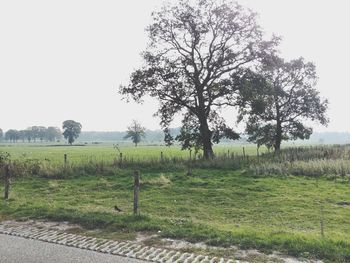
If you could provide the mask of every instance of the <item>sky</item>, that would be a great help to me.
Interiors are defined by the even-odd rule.
[[[147,36],[144,29],[151,21],[151,12],[155,10],[162,4],[162,0],[59,0],[30,0],[0,0],[0,128],[7,130],[11,128],[22,129],[35,125],[61,127],[63,120],[72,119],[82,123],[84,131],[105,131],[124,130],[134,118],[150,129],[159,129],[159,119],[152,117],[158,106],[156,101],[148,99],[144,105],[123,102],[117,91],[120,84],[127,84],[131,72],[142,64],[140,53],[146,48]],[[350,131],[350,121],[347,121],[350,94],[348,81],[350,56],[350,36],[349,32],[350,18],[348,12],[350,3],[346,0],[237,0],[242,5],[248,7],[259,14],[259,23],[268,34],[274,33],[283,39],[280,47],[281,55],[287,59],[302,57],[316,64],[319,79],[317,87],[323,97],[330,100],[328,115],[331,121],[327,128],[313,125],[315,131]],[[229,122],[234,123],[234,115],[230,115]],[[175,122],[173,126],[177,126],[180,122]]]

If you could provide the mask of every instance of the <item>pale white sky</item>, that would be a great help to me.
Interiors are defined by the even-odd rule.
[[[60,126],[65,119],[73,119],[82,123],[84,130],[125,130],[133,119],[138,119],[148,128],[157,130],[159,121],[152,116],[157,107],[157,103],[150,101],[142,106],[132,103],[122,102],[117,92],[119,84],[127,82],[130,73],[141,64],[140,53],[145,47],[147,40],[144,28],[150,23],[150,13],[163,1],[159,0],[97,0],[93,1],[87,0],[30,0],[0,0],[0,128],[6,130],[11,128],[22,129],[33,125]],[[302,56],[316,64],[319,77],[318,88],[323,96],[330,100],[329,114],[331,122],[328,128],[314,126],[317,131],[350,131],[350,121],[346,121],[349,107],[349,90],[350,36],[349,0],[238,0],[242,5],[247,6],[260,14],[260,23],[267,32],[272,32],[283,37],[281,48],[283,55],[288,59]]]

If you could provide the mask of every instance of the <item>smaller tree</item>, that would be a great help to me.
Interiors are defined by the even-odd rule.
[[[140,140],[145,137],[145,127],[142,127],[140,123],[138,121],[134,120],[133,120],[131,125],[127,128],[127,133],[124,138],[124,139],[128,139],[130,138],[135,145],[136,148],[138,144],[138,143],[142,141]]]
[[[3,131],[0,127],[0,141],[4,140],[3,139]]]
[[[81,133],[82,125],[78,122],[73,121],[75,120],[67,120],[63,122],[63,135],[65,139],[67,139],[69,144],[72,145],[73,142],[78,138],[80,133]]]
[[[61,138],[62,134],[59,128],[57,127],[48,127],[46,131],[46,135],[45,136],[48,141],[53,142],[56,140],[59,140]]]
[[[26,134],[26,130],[19,130],[19,139],[23,141],[21,142],[25,142],[26,138],[27,140]]]
[[[25,133],[25,137],[30,144],[31,140],[33,140],[34,138],[33,130],[32,130],[30,126],[29,128],[25,130],[24,135]]]
[[[36,141],[36,139],[39,138],[40,130],[41,129],[37,126],[33,126],[29,128],[31,131],[31,138],[32,138],[35,143]]]
[[[20,140],[20,135],[18,130],[11,129],[9,130],[5,133],[5,140],[12,142],[17,142],[19,138]]]
[[[38,137],[42,143],[45,138],[47,133],[47,128],[42,126],[38,126]]]
[[[312,133],[312,128],[304,125],[305,120],[317,122],[323,125],[327,125],[328,121],[326,114],[328,106],[328,101],[320,98],[319,93],[315,88],[317,78],[314,64],[304,62],[303,58],[296,59],[287,62],[275,55],[264,58],[262,64],[256,74],[252,74],[245,79],[245,88],[241,90],[241,99],[240,120],[247,116],[247,122],[246,131],[249,136],[248,140],[256,143],[259,145],[265,145],[269,148],[274,147],[275,152],[279,152],[282,140],[308,139]]]

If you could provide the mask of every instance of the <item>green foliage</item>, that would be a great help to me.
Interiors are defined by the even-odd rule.
[[[5,137],[6,141],[18,142],[19,139],[23,142],[27,141],[30,142],[34,141],[35,142],[38,138],[42,143],[44,140],[54,142],[52,141],[59,140],[62,136],[60,129],[56,127],[48,127],[48,128],[41,126],[33,126],[23,130],[19,130],[19,131],[11,129],[6,132]],[[0,142],[2,138],[0,135]]]
[[[16,142],[20,139],[20,135],[19,131],[18,131],[14,129],[12,129],[8,130],[5,134],[5,140],[7,140],[11,142]]]
[[[305,62],[302,58],[297,59],[287,62],[277,56],[273,55],[264,57],[262,64],[256,74],[251,74],[244,84],[245,89],[241,89],[241,99],[240,120],[243,120],[246,115],[247,121],[246,131],[249,136],[249,141],[269,147],[274,147],[276,151],[279,151],[283,140],[309,139],[313,129],[304,125],[306,120],[318,122],[324,126],[329,122],[326,116],[326,111],[328,107],[328,101],[321,99],[319,93],[315,88],[317,78],[314,64]]]
[[[143,52],[144,66],[131,74],[129,85],[120,87],[121,94],[131,98],[140,103],[145,96],[151,96],[159,101],[159,106],[157,114],[161,119],[161,124],[164,129],[169,127],[176,114],[182,114],[184,121],[190,119],[195,128],[191,129],[184,127],[182,135],[178,137],[183,143],[185,148],[193,147],[189,144],[202,147],[204,156],[207,160],[213,157],[212,142],[218,142],[222,137],[237,138],[237,134],[225,122],[220,112],[223,107],[236,107],[237,92],[240,88],[240,79],[251,65],[256,63],[276,46],[278,39],[265,41],[261,30],[257,23],[255,14],[250,10],[229,1],[201,0],[196,1],[180,0],[179,2],[166,4],[160,10],[152,14],[152,23],[146,28],[149,35],[149,44],[145,52]]]
[[[164,131],[164,141],[166,146],[169,147],[172,145],[173,145],[174,138],[173,137],[169,128],[165,128]]]
[[[0,152],[0,168],[1,168],[6,164],[9,162],[10,158],[11,155],[7,152]]]
[[[60,139],[62,136],[62,134],[59,128],[57,127],[48,127],[46,131],[46,136],[45,136],[48,141],[53,142]]]
[[[127,130],[127,134],[125,135],[124,139],[129,139],[130,137],[133,143],[134,143],[135,147],[141,142],[141,139],[145,137],[145,134],[146,128],[141,126],[141,124],[135,120],[133,120],[131,125],[129,126]]]
[[[72,120],[67,120],[63,122],[63,135],[65,139],[68,139],[68,143],[71,145],[79,136],[79,135],[81,132],[82,125],[78,122],[76,122]]]
[[[175,140],[179,141],[183,150],[190,150],[194,149],[195,153],[199,153],[199,150],[204,150],[204,145],[200,129],[200,125],[194,116],[190,114],[188,114],[183,117],[182,124],[179,135],[176,136]],[[210,140],[214,143],[218,144],[222,139],[235,140],[240,138],[239,134],[235,132],[226,125],[224,120],[220,116],[215,113],[211,113],[208,119],[211,123],[210,128],[211,131]]]
[[[196,154],[199,150],[203,149],[203,145],[198,124],[193,116],[189,115],[186,115],[182,122],[182,126],[180,130],[180,134],[175,137],[176,140],[180,142],[182,150],[190,150],[194,149],[194,150]]]

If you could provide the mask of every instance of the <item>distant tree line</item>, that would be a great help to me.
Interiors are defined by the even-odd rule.
[[[316,132],[311,135],[309,139],[304,141],[300,140],[295,141],[298,144],[339,144],[350,143],[350,132]],[[82,131],[79,137],[79,141],[90,142],[118,142],[125,141],[126,131]],[[148,143],[164,143],[165,136],[163,130],[145,130],[145,141]],[[225,143],[241,144],[248,143],[249,135],[245,134],[241,134],[241,139],[234,141],[226,139],[221,141]],[[180,128],[172,128],[168,131],[174,138],[180,134]],[[47,135],[44,139],[44,141],[57,141],[62,139],[62,135],[58,134],[55,139],[48,139]],[[3,141],[5,138],[5,134],[0,127],[0,141]],[[18,137],[16,141],[22,141],[22,137]],[[50,127],[46,129],[52,130],[52,128],[59,129],[54,127]],[[36,141],[41,141],[37,137]],[[34,139],[31,139],[30,142],[34,141]],[[27,137],[24,141],[28,141]],[[29,130],[33,127],[31,127],[26,130]]]
[[[57,127],[32,126],[24,130],[22,130],[10,129],[4,133],[1,128],[0,131],[0,140],[5,140],[11,142],[16,142],[20,141],[25,142],[35,142],[39,141],[41,142],[46,141],[51,142],[58,141],[62,139],[62,134],[61,130]]]
[[[125,138],[128,134],[128,131],[82,131],[79,137],[79,140],[85,142],[122,142],[128,140]],[[143,142],[149,144],[155,143],[153,144],[164,144],[165,136],[164,131],[159,129],[155,130],[146,129],[144,132]],[[238,144],[247,143],[247,137],[243,134],[239,140],[233,141],[228,139],[224,139],[220,142],[227,143],[231,143]],[[170,128],[168,132],[174,137],[177,137],[180,133],[180,127],[176,128]]]
[[[62,123],[63,132],[57,127],[49,126],[51,127],[37,126],[33,126],[23,130],[10,129],[4,133],[0,127],[0,141],[5,140],[11,142],[16,142],[20,141],[25,142],[38,142],[36,141],[44,142],[42,141],[51,142],[60,141],[63,137],[67,140],[70,145],[72,145],[74,141],[78,138],[81,132],[82,125],[80,123],[73,120],[67,120]]]

